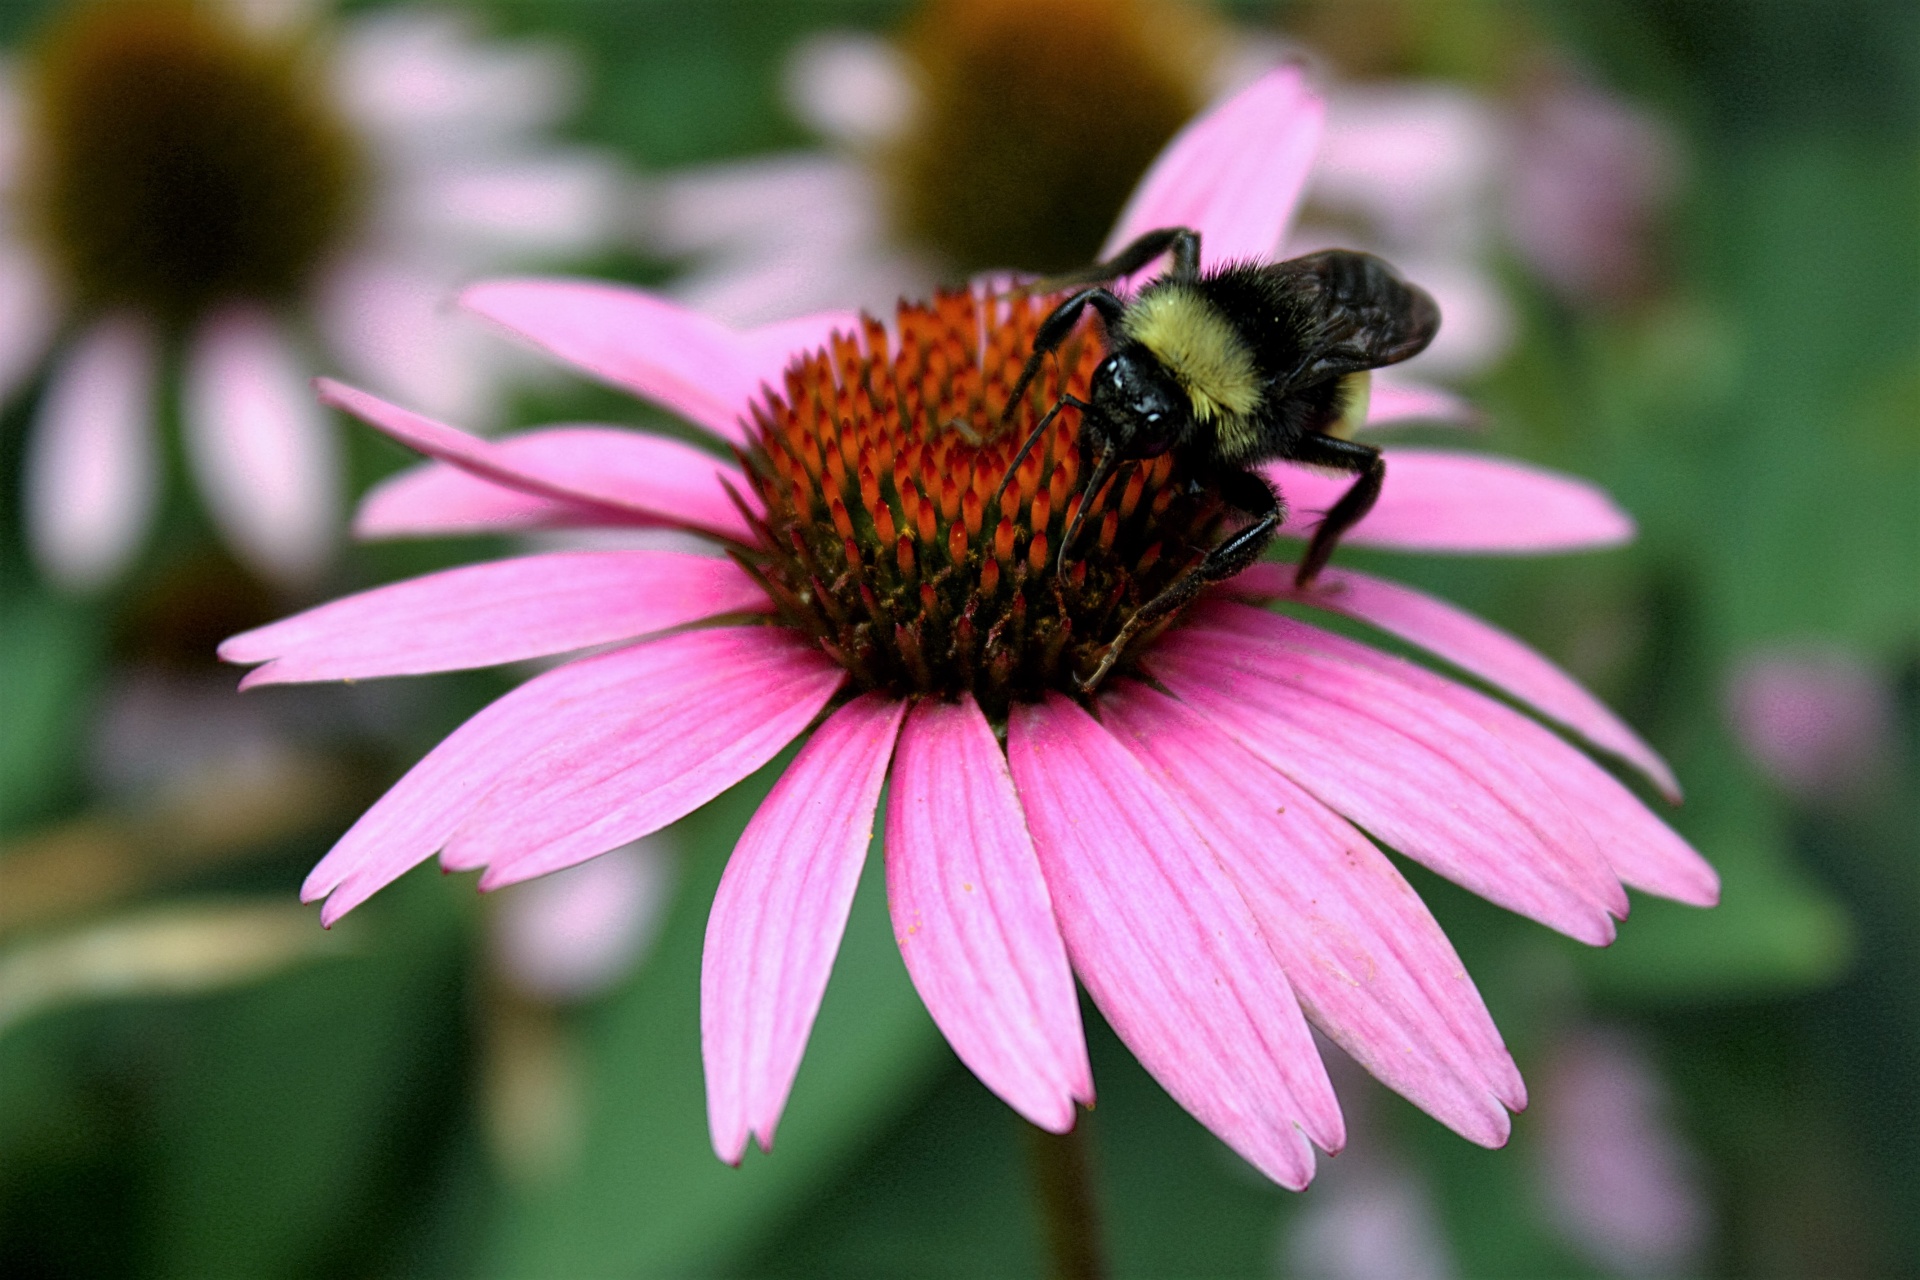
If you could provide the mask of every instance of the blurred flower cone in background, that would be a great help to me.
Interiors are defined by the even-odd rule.
[[[488,46],[459,13],[393,10],[329,26],[302,6],[156,0],[150,3],[78,3],[55,15],[22,63],[0,69],[0,396],[17,390],[52,349],[27,447],[24,500],[29,546],[41,571],[68,588],[95,589],[113,580],[136,555],[155,514],[171,452],[160,428],[178,418],[186,460],[212,519],[244,564],[281,586],[311,585],[329,558],[339,522],[343,466],[331,427],[305,390],[308,377],[336,361],[370,383],[473,420],[485,420],[501,386],[499,357],[442,314],[448,296],[477,271],[589,252],[612,236],[622,217],[622,177],[608,158],[541,138],[571,106],[573,70],[559,49],[532,44]],[[178,356],[180,402],[168,401]]]

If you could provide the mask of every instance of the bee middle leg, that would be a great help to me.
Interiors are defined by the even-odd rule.
[[[1299,439],[1286,457],[1292,461],[1337,468],[1358,474],[1358,479],[1327,513],[1316,529],[1296,573],[1295,587],[1307,588],[1325,566],[1342,536],[1372,509],[1381,491],[1385,474],[1385,460],[1376,446],[1313,433]]]
[[[1222,471],[1216,478],[1216,490],[1227,505],[1255,517],[1252,523],[1233,534],[1134,613],[1105,650],[1097,667],[1087,679],[1077,681],[1083,693],[1091,694],[1100,685],[1134,639],[1147,628],[1192,601],[1206,586],[1234,577],[1257,561],[1275,536],[1285,516],[1285,506],[1271,484],[1255,473],[1235,469]]]

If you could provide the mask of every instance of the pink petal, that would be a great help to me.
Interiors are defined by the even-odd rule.
[[[0,401],[8,398],[44,354],[60,319],[60,308],[53,280],[39,256],[0,232]],[[4,141],[0,141],[0,199],[7,195],[9,161]]]
[[[1469,402],[1449,391],[1429,385],[1391,381],[1376,371],[1371,380],[1366,427],[1370,428],[1416,421],[1462,425],[1476,423],[1481,415]]]
[[[1254,598],[1284,598],[1353,617],[1425,649],[1520,700],[1640,769],[1673,803],[1681,799],[1679,786],[1668,766],[1636,733],[1562,670],[1514,636],[1444,602],[1408,587],[1349,570],[1328,569],[1307,592],[1295,591],[1291,567],[1262,562],[1232,580],[1230,592]]]
[[[889,902],[900,949],[917,990],[956,1053],[981,1081],[1033,1123],[1056,1133],[1073,1127],[1075,1099],[1092,1104],[1093,1090],[1073,980],[1047,890],[1001,748],[978,705],[968,695],[959,703],[924,700],[915,706],[899,742],[889,801],[886,850]]]
[[[1509,460],[1438,450],[1402,448],[1386,450],[1387,474],[1382,493],[1372,512],[1345,536],[1352,544],[1428,552],[1533,554],[1607,547],[1631,541],[1635,524],[1601,489],[1576,478]],[[1279,487],[1290,509],[1283,534],[1307,537],[1323,515],[1353,483],[1353,477],[1326,473],[1281,461],[1263,469]]]
[[[294,584],[311,582],[324,567],[338,538],[343,464],[333,425],[309,395],[309,373],[278,321],[258,305],[234,304],[211,316],[192,338],[185,377],[183,426],[188,455],[212,516],[241,557],[272,580]]]
[[[748,543],[756,536],[725,490],[726,481],[751,505],[757,505],[737,469],[685,443],[630,430],[595,426],[554,426],[501,437],[490,442],[491,455],[505,465],[576,488],[619,494],[630,511],[647,510],[652,516],[618,515],[621,523],[687,527]],[[374,487],[363,500],[355,522],[355,533],[368,538],[430,536],[606,522],[611,512],[604,508],[542,497],[489,482],[451,463],[427,463],[390,477]]]
[[[1493,901],[1591,944],[1611,942],[1614,916],[1626,915],[1627,899],[1587,834],[1555,792],[1493,733],[1422,688],[1324,653],[1312,628],[1241,605],[1210,604],[1154,650],[1149,665],[1172,691],[1315,796],[1408,856]]]
[[[793,355],[822,346],[834,331],[856,332],[858,320],[852,313],[822,313],[743,333],[638,289],[592,282],[555,279],[502,279],[471,286],[462,296],[463,304],[559,358],[666,407],[738,444],[746,441],[742,412],[764,383],[775,383]]]
[[[1464,967],[1419,897],[1370,841],[1188,707],[1130,680],[1102,701],[1106,724],[1167,791],[1209,844],[1222,852],[1221,862],[1252,910],[1309,1016],[1369,1071],[1465,1136],[1486,1146],[1502,1146],[1510,1130],[1503,1099],[1518,1110],[1526,1099],[1518,1072]]]
[[[654,487],[618,470],[602,472],[602,450],[576,451],[569,442],[513,451],[392,404],[359,390],[322,377],[315,384],[322,402],[355,415],[400,443],[484,480],[572,507],[599,508],[608,523],[658,523],[668,520],[667,513],[648,504],[662,496]],[[693,483],[693,476],[680,477]]]
[[[441,862],[450,869],[488,868],[479,885],[484,890],[558,870],[660,829],[699,807],[768,762],[817,716],[844,680],[844,672],[793,633],[773,626],[724,627],[672,636],[649,644],[698,659],[698,664],[656,680],[616,703],[597,706],[566,733],[536,747],[482,797],[451,838]]]
[[[1322,131],[1325,105],[1308,87],[1300,67],[1288,66],[1274,70],[1186,126],[1165,148],[1136,188],[1103,249],[1103,259],[1146,232],[1169,226],[1188,226],[1201,232],[1203,266],[1212,267],[1236,260],[1267,260],[1276,252],[1298,205]]]
[[[833,713],[814,734],[753,817],[727,864],[709,917],[701,980],[701,1025],[711,1139],[720,1159],[737,1165],[751,1133],[769,1150],[823,995],[871,838],[875,809],[906,703],[876,694],[865,694]]]
[[[67,588],[86,589],[102,586],[130,560],[151,518],[158,494],[160,472],[155,423],[159,351],[157,336],[143,319],[123,314],[102,319],[86,330],[56,362],[34,418],[24,464],[23,501],[26,529],[34,558],[44,572]]]
[[[529,680],[474,715],[428,753],[355,823],[311,872],[301,889],[303,902],[329,896],[321,920],[329,925],[381,888],[440,849],[494,781],[547,743],[564,741],[598,719],[604,706],[618,706],[653,689],[698,677],[706,668],[706,654],[663,640],[574,661]]]
[[[1338,1106],[1289,984],[1256,922],[1204,839],[1185,821],[1173,800],[1105,729],[1069,700],[1051,693],[1043,705],[1016,704],[1009,723],[1009,761],[1074,968],[1115,1030],[1149,1071],[1182,1106],[1269,1177],[1297,1190],[1313,1176],[1313,1155],[1307,1137],[1332,1152],[1345,1141]]]
[[[242,685],[406,675],[495,665],[610,643],[728,613],[766,610],[766,593],[732,561],[660,550],[547,554],[459,567],[351,596],[231,638],[219,648],[223,661],[268,664],[248,674]]]
[[[1478,721],[1507,744],[1559,797],[1590,834],[1600,855],[1619,878],[1634,887],[1694,905],[1711,906],[1718,899],[1718,876],[1703,858],[1661,822],[1621,784],[1589,758],[1534,721],[1503,704],[1406,661],[1342,637],[1294,623],[1285,627],[1286,642],[1368,669],[1410,686]],[[1224,626],[1249,635],[1271,635],[1271,629],[1257,619],[1273,617],[1237,606],[1217,617]]]

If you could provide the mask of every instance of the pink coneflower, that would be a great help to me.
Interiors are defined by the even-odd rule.
[[[619,172],[591,152],[539,145],[570,99],[569,68],[554,50],[532,45],[486,47],[458,14],[392,10],[328,28],[305,20],[304,5],[217,0],[74,4],[52,21],[17,68],[0,61],[0,396],[9,395],[53,351],[27,441],[23,503],[28,545],[39,570],[66,588],[93,589],[113,580],[139,551],[162,492],[165,365],[178,355],[182,449],[210,516],[241,559],[257,573],[289,586],[309,582],[329,559],[339,524],[340,461],[333,431],[305,388],[313,371],[337,360],[360,377],[446,413],[472,414],[497,396],[499,359],[483,337],[444,323],[444,301],[476,274],[592,249],[609,238],[618,206]],[[316,337],[332,352],[325,363],[312,355]]]
[[[1100,347],[1088,334],[1069,344],[1004,434],[998,420],[1044,303],[976,289],[900,306],[896,323],[826,314],[741,333],[635,290],[582,282],[519,280],[476,285],[466,304],[567,360],[681,413],[736,449],[737,467],[684,444],[611,428],[559,426],[487,442],[333,382],[322,396],[435,460],[374,490],[359,514],[363,534],[393,536],[576,525],[671,526],[710,536],[731,558],[651,550],[537,555],[470,566],[374,590],[231,639],[222,656],[263,666],[244,683],[359,678],[481,666],[618,644],[539,674],[476,715],[426,756],[341,839],[304,886],[329,923],[435,852],[491,889],[576,864],[682,817],[811,734],[741,837],[713,904],[701,993],[712,1141],[725,1161],[772,1140],[844,927],[885,785],[889,905],[908,972],[953,1049],[984,1083],[1039,1127],[1064,1132],[1093,1094],[1073,977],[1169,1093],[1257,1168],[1291,1188],[1312,1176],[1312,1144],[1337,1150],[1343,1123],[1308,1029],[1309,1018],[1383,1080],[1474,1141],[1498,1146],[1525,1094],[1518,1074],[1460,961],[1411,888],[1361,828],[1483,895],[1584,941],[1605,944],[1628,905],[1621,882],[1697,904],[1714,901],[1715,874],[1612,776],[1535,719],[1469,686],[1249,602],[1292,595],[1290,571],[1258,565],[1136,649],[1094,697],[1075,690],[1130,613],[1214,544],[1221,511],[1159,461],[1130,466],[1089,498],[1071,426],[1060,424],[991,502],[1018,442],[1057,395],[1084,386]],[[1141,182],[1114,239],[1171,223],[1198,227],[1211,260],[1263,254],[1279,242],[1321,126],[1320,104],[1290,69],[1270,75],[1181,133]],[[1540,551],[1619,543],[1631,525],[1601,494],[1575,480],[1467,454],[1391,450],[1385,496],[1354,542],[1435,550]],[[1340,570],[1298,602],[1358,618],[1432,652],[1673,789],[1659,758],[1570,679],[1511,637],[1414,590]],[[1336,483],[1279,466],[1300,530]],[[1082,501],[1087,532],[1063,579],[1049,557]]]

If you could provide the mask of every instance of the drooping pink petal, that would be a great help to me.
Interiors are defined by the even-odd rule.
[[[819,727],[755,814],[731,856],[715,897],[706,934],[701,986],[702,1045],[711,1139],[720,1159],[737,1165],[751,1134],[770,1149],[841,940],[872,833],[874,814],[906,703],[870,692],[841,707]]]
[[[569,506],[602,510],[610,523],[657,523],[669,521],[659,490],[618,470],[604,473],[597,465],[600,453],[579,454],[565,445],[538,447],[515,454],[499,446],[330,379],[321,378],[315,384],[322,402],[350,413],[408,447],[487,481]]]
[[[803,731],[839,688],[846,674],[811,646],[783,628],[748,626],[689,632],[650,644],[700,658],[701,665],[594,709],[591,721],[531,752],[483,796],[449,841],[441,862],[450,869],[487,868],[479,886],[484,890],[558,870],[666,826],[718,795],[763,765]]]
[[[924,700],[915,705],[899,741],[889,797],[886,848],[888,896],[896,937],[917,991],[958,1056],[985,1084],[1035,1125],[1059,1133],[1073,1127],[1075,1099],[1091,1104],[1093,1091],[1073,980],[1046,886],[1000,746],[978,705],[965,695],[959,703]]]
[[[491,455],[506,465],[577,488],[617,493],[632,511],[652,511],[652,517],[613,513],[606,508],[542,497],[487,481],[453,464],[430,462],[392,476],[374,487],[364,498],[354,524],[356,535],[371,538],[434,536],[609,522],[693,528],[742,542],[752,542],[754,533],[722,485],[728,480],[752,509],[759,505],[736,468],[684,443],[635,431],[599,426],[555,426],[499,437],[489,442]]]
[[[1216,853],[1180,814],[1178,806],[1109,732],[1067,699],[1051,693],[1044,704],[1016,704],[1009,723],[1009,762],[1074,968],[1116,1032],[1170,1094],[1218,1136],[1273,1180],[1298,1190],[1313,1176],[1313,1156],[1307,1137],[1332,1152],[1345,1141],[1338,1106],[1290,986],[1249,909],[1216,860]]]
[[[823,313],[744,333],[639,289],[588,281],[556,279],[502,279],[475,284],[462,295],[462,304],[554,355],[620,387],[658,403],[738,444],[746,440],[742,411],[764,383],[774,383],[793,355],[822,346],[834,331],[856,332],[858,320],[852,313]]]
[[[1478,421],[1480,414],[1469,402],[1449,391],[1429,385],[1391,380],[1376,372],[1371,379],[1365,427],[1370,428],[1413,422],[1423,422],[1464,425]]]
[[[1191,709],[1141,684],[1125,681],[1102,700],[1104,722],[1168,792],[1211,846],[1252,910],[1310,1018],[1372,1073],[1469,1139],[1487,1146],[1502,1146],[1510,1132],[1505,1102],[1518,1110],[1526,1098],[1517,1070],[1470,978],[1435,920],[1389,861],[1365,837]]]
[[[1694,905],[1712,905],[1718,898],[1718,876],[1702,857],[1653,815],[1636,797],[1595,762],[1536,722],[1505,705],[1425,669],[1352,640],[1239,606],[1205,612],[1203,625],[1218,625],[1245,635],[1268,638],[1278,635],[1288,644],[1377,672],[1478,721],[1505,742],[1559,797],[1590,834],[1601,857],[1620,879],[1631,886]],[[1277,630],[1268,620],[1283,622]]]
[[[1277,68],[1186,126],[1165,148],[1135,189],[1101,252],[1104,259],[1145,232],[1169,226],[1187,226],[1201,232],[1203,266],[1212,267],[1234,260],[1268,260],[1278,248],[1300,200],[1323,127],[1324,106],[1297,65]]]
[[[126,566],[149,523],[158,494],[160,470],[155,425],[159,349],[157,337],[145,320],[123,314],[103,318],[82,334],[56,363],[33,422],[24,464],[23,507],[30,549],[41,570],[69,589],[90,589],[102,585]]]
[[[213,314],[192,337],[185,374],[183,431],[187,452],[212,517],[243,560],[271,579],[290,584],[310,583],[325,565],[338,537],[343,465],[333,426],[310,395],[308,372],[278,320],[256,304],[234,304]]]
[[[1313,629],[1239,604],[1207,605],[1153,651],[1148,666],[1173,692],[1324,802],[1405,854],[1493,901],[1588,943],[1603,945],[1614,937],[1612,916],[1625,917],[1627,899],[1585,830],[1556,793],[1491,731],[1421,688],[1322,652],[1298,635]]]
[[[1385,450],[1388,471],[1380,497],[1370,514],[1345,535],[1345,541],[1358,545],[1427,552],[1538,554],[1622,545],[1634,536],[1635,524],[1604,492],[1583,480],[1510,460],[1439,450],[1399,448]],[[1282,534],[1305,538],[1353,482],[1352,476],[1329,474],[1285,461],[1263,467],[1290,507]]]
[[[568,741],[593,726],[606,706],[619,706],[650,691],[700,679],[710,668],[706,653],[662,640],[574,661],[535,677],[490,704],[440,742],[370,808],[315,867],[302,886],[303,902],[328,897],[321,920],[328,925],[440,849],[495,781],[546,744]]]
[[[459,567],[350,596],[228,639],[219,649],[225,662],[267,664],[248,674],[242,685],[418,674],[486,666],[557,654],[648,634],[727,613],[765,610],[766,593],[733,561],[669,551],[637,550],[546,554]]]
[[[1295,590],[1291,567],[1262,562],[1232,580],[1231,593],[1260,599],[1285,598],[1358,619],[1425,649],[1520,700],[1633,765],[1676,804],[1680,798],[1680,788],[1669,767],[1635,732],[1562,670],[1514,636],[1447,603],[1402,585],[1349,570],[1329,569],[1306,591]]]

